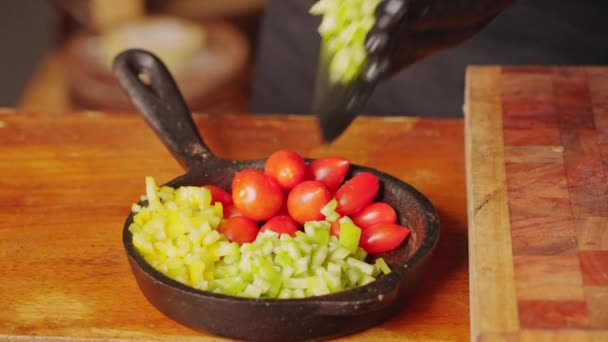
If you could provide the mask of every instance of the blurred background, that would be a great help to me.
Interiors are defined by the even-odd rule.
[[[192,109],[213,112],[247,112],[249,108],[249,88],[260,22],[264,12],[266,0],[178,0],[174,1],[152,0],[20,0],[3,2],[0,6],[0,39],[3,43],[3,50],[0,56],[0,107],[17,107],[32,111],[59,112],[84,109],[101,110],[131,110],[131,106],[118,87],[110,69],[112,58],[117,52],[129,47],[140,47],[153,51],[162,58],[172,72]]]
[[[159,55],[170,68],[192,111],[211,113],[257,113],[310,114],[320,39],[316,31],[321,19],[307,13],[314,0],[7,0],[0,3],[0,37],[3,47],[0,57],[0,106],[40,112],[64,112],[78,110],[100,110],[132,112],[132,107],[111,72],[110,64],[115,54],[129,47],[145,48]],[[473,38],[454,48],[440,52],[414,65],[378,87],[362,112],[371,115],[406,115],[428,117],[462,117],[465,69],[471,64],[548,65],[608,65],[608,8],[603,0],[521,0],[515,2]]]

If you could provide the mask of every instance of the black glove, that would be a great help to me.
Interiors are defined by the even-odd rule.
[[[377,7],[375,24],[367,35],[366,46],[369,56],[369,62],[363,78],[369,82],[376,82],[382,79],[389,78],[410,65],[429,56],[438,51],[450,48],[467,40],[484,28],[501,12],[514,1],[512,0],[385,0]]]

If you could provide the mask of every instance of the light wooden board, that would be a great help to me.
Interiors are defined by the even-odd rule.
[[[471,326],[471,340],[550,340],[552,336],[557,340],[595,341],[605,339],[608,328],[608,67],[495,67],[470,67],[467,73],[466,116],[466,156],[469,226]]]
[[[468,69],[467,78],[465,139],[467,180],[467,196],[469,223],[469,265],[472,337],[481,331],[494,333],[517,331],[519,327],[516,304],[509,228],[506,181],[504,161],[503,138],[501,134],[502,117],[499,77],[501,68]]]

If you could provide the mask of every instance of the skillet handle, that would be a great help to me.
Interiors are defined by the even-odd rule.
[[[129,96],[131,101],[143,115],[148,123],[181,165],[188,170],[200,164],[221,160],[210,152],[198,132],[189,110],[175,81],[166,67],[160,59],[150,52],[139,49],[129,49],[116,56],[113,62],[113,69],[122,87]]]

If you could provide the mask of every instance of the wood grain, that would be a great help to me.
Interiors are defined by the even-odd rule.
[[[604,250],[584,250],[586,251],[581,251],[579,255],[584,284],[590,286],[599,286],[608,287],[608,251]]]
[[[552,330],[523,330],[520,335],[520,342],[565,342],[569,341],[584,342],[600,342],[608,340],[608,331],[605,330],[601,331],[600,330],[594,331],[585,330],[567,329],[558,331]]]
[[[564,172],[563,164],[560,159],[550,161],[541,156],[534,155],[534,158],[539,158],[543,162],[535,162],[539,159],[529,159],[530,163],[524,160],[519,160],[519,162],[508,162],[505,166],[507,173],[508,193],[510,200],[509,207],[511,216],[535,216],[533,217],[544,216],[571,217],[571,207],[567,181]]]
[[[577,237],[578,247],[579,250],[608,250],[608,217],[586,217],[584,218],[580,218],[576,220]]]
[[[494,67],[479,69],[472,67],[467,70],[465,108],[467,197],[469,220],[469,242],[470,252],[469,267],[470,273],[471,335],[474,340],[483,332],[492,333],[517,331],[519,327],[515,290],[509,221],[502,126],[502,114],[500,98],[500,85],[497,81],[500,74],[500,68]]]
[[[521,300],[518,304],[520,316],[520,320],[522,328],[535,329],[572,329],[579,328],[583,329],[589,327],[589,321],[586,302],[582,300]]]
[[[506,146],[529,146],[527,145],[536,146],[559,146],[561,143],[559,130],[555,128],[535,128],[533,129],[504,129],[504,142]]]
[[[572,187],[588,185],[595,185],[600,186],[606,183],[606,178],[602,161],[596,157],[577,157],[573,158],[566,158],[565,163],[566,174],[568,181],[568,185]]]
[[[608,127],[608,82],[606,82],[608,75],[608,70],[604,67],[587,67],[587,76],[589,84],[589,90],[591,99],[591,103],[593,107],[595,127],[600,131],[605,131]]]
[[[601,142],[600,135],[597,131],[588,129],[564,129],[560,131],[561,144],[564,149],[564,157],[569,158],[579,158],[586,157],[594,159],[600,159],[600,154],[599,143]]]
[[[477,342],[569,342],[573,341],[580,342],[603,342],[608,340],[608,331],[594,331],[571,329],[557,331],[545,329],[525,329],[517,333],[489,333],[481,335]]]
[[[557,215],[548,217],[542,217],[531,215],[515,215],[511,211],[511,224],[512,250],[514,256],[525,255],[543,256],[552,255],[576,255],[578,251],[577,240],[577,232],[573,218],[569,216],[561,216]],[[539,242],[537,236],[544,236]]]
[[[547,163],[562,162],[563,158],[562,153],[562,149],[559,145],[555,146],[531,145],[527,146],[504,146],[505,162],[510,163]]]
[[[182,173],[181,169],[140,116],[121,113],[86,112],[69,114],[34,114],[4,110],[0,114],[0,187],[0,267],[3,271],[0,283],[0,340],[19,341],[43,340],[74,341],[217,341],[224,340],[190,330],[167,318],[151,306],[141,294],[130,272],[121,243],[122,225],[132,203],[144,192],[143,176],[151,175],[163,183]],[[358,118],[346,134],[329,147],[321,145],[315,122],[309,117],[288,116],[196,115],[195,120],[206,142],[215,153],[226,158],[263,158],[278,148],[290,148],[307,156],[342,155],[358,163],[378,168],[410,183],[428,196],[440,213],[442,232],[434,258],[415,298],[392,319],[370,330],[341,339],[345,341],[463,341],[469,338],[469,313],[467,263],[467,233],[462,120],[422,120],[402,118]]]
[[[514,268],[517,297],[520,300],[577,300],[584,301],[584,295],[582,285],[581,269],[578,257],[575,253],[574,255],[558,256],[554,255],[550,256],[514,256]]]
[[[558,123],[555,116],[556,110],[555,104],[551,101],[546,99],[539,100],[533,99],[517,99],[505,98],[502,102],[503,116],[508,119],[503,122],[504,127],[508,129],[537,129],[558,128]]]
[[[500,300],[517,302],[518,331],[487,329],[471,335],[481,341],[608,341],[608,319],[606,315],[608,279],[608,254],[606,243],[608,232],[608,122],[608,67],[470,67],[467,87],[468,93],[483,86],[477,97],[469,96],[478,109],[476,120],[467,117],[467,123],[466,140],[476,142],[479,146],[467,147],[467,151],[493,151],[473,163],[475,154],[467,155],[467,188],[492,189],[485,177],[470,177],[471,170],[505,168],[507,189],[506,208],[495,206],[487,216],[496,215],[483,226],[486,232],[498,229],[511,237],[510,244],[505,244],[502,238],[486,239],[487,246],[470,245],[471,265],[478,263],[500,264],[511,257],[516,293],[502,291]],[[505,281],[492,274],[476,274],[471,266],[471,325],[474,330],[485,317],[495,317],[495,325],[502,324],[502,318],[497,317],[493,308],[488,308],[477,316],[474,298],[494,296],[494,292],[481,291],[476,283],[493,282],[488,287],[504,288]],[[471,236],[478,228],[474,217],[470,227]],[[494,174],[494,183],[503,183],[502,174]],[[469,212],[478,208],[469,197]],[[505,217],[509,222],[496,229],[496,222],[501,222]],[[497,88],[500,95],[495,97],[492,90]],[[465,113],[472,118],[473,110]],[[490,197],[485,209],[494,198]],[[511,278],[505,285],[511,286]]]
[[[585,288],[585,295],[588,307],[589,313],[590,326],[593,328],[602,328],[608,326],[608,310],[605,309],[608,307],[608,287],[590,286]]]
[[[532,100],[552,102],[554,92],[552,86],[554,81],[551,72],[538,72],[534,70],[521,71],[517,73],[510,72],[501,67],[497,72],[501,75],[501,82],[499,92],[501,98],[507,98],[513,100]]]

